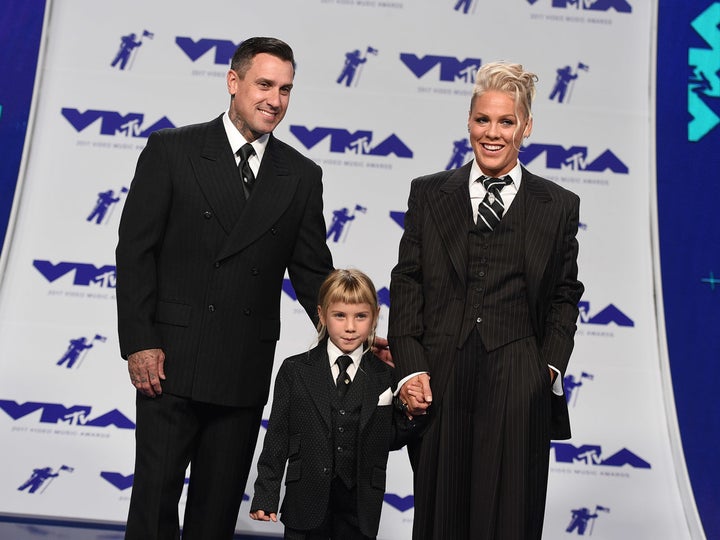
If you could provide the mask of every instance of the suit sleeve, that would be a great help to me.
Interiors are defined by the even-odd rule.
[[[550,300],[549,309],[545,318],[544,333],[541,349],[542,358],[549,364],[557,368],[564,376],[574,345],[574,337],[576,330],[576,323],[578,316],[578,303],[584,291],[583,285],[578,279],[578,267],[577,263],[578,249],[577,235],[579,220],[579,199],[576,195],[572,194],[569,201],[567,214],[562,233],[561,248],[557,254],[559,269]]]
[[[257,475],[250,512],[262,510],[267,514],[272,513],[278,513],[281,482],[283,477],[288,456],[289,432],[289,412],[291,384],[290,363],[286,360],[280,368],[276,377],[272,408],[262,450],[257,465]]]
[[[423,310],[424,304],[422,260],[422,235],[423,209],[417,181],[413,181],[408,200],[408,208],[404,220],[404,230],[399,247],[398,261],[391,273],[390,295],[391,299],[388,327],[388,338],[395,365],[395,380],[400,380],[410,374],[417,372],[428,372],[429,368],[421,341],[424,331]]]
[[[167,155],[162,138],[158,133],[152,133],[149,138],[146,146],[140,155],[133,180],[125,202],[119,228],[116,252],[116,290],[120,347],[123,358],[136,351],[162,347],[161,340],[154,327],[155,309],[157,297],[157,259],[164,232],[172,198],[172,186]]]
[[[288,265],[288,273],[299,302],[304,308],[315,325],[318,321],[317,310],[319,287],[333,268],[332,256],[326,242],[326,229],[323,212],[322,187],[322,173],[319,167],[313,165],[316,169],[311,176],[312,184],[305,205],[304,213],[292,255]]]

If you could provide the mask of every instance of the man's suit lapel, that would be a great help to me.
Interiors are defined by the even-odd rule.
[[[469,163],[454,171],[440,187],[437,197],[430,196],[428,203],[431,212],[448,255],[461,283],[464,285],[466,280],[467,260],[467,233],[469,223],[468,218],[470,210],[469,201],[469,190],[468,186],[471,163]]]
[[[291,175],[287,158],[271,134],[269,139],[253,191],[251,197],[246,201],[244,210],[235,224],[225,245],[219,255],[220,259],[233,255],[253,242],[273,225],[285,211],[293,200],[300,178],[296,175]]]
[[[225,232],[229,233],[241,215],[245,203],[243,191],[238,172],[222,121],[221,115],[209,127],[207,136],[202,146],[199,154],[190,156],[191,163],[195,177],[214,215]]]
[[[303,383],[307,388],[319,415],[325,423],[328,430],[332,430],[332,421],[330,413],[330,404],[328,390],[328,383],[331,382],[329,362],[327,351],[326,342],[324,341],[309,351],[298,364],[298,372]]]

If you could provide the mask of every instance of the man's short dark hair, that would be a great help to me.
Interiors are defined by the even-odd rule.
[[[251,37],[242,42],[233,55],[231,62],[230,68],[236,72],[242,79],[250,67],[253,59],[257,54],[264,53],[274,56],[282,60],[291,62],[294,71],[296,66],[292,49],[288,44],[279,39],[271,37]]]

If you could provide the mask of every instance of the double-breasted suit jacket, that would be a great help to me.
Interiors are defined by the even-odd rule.
[[[251,198],[245,201],[241,179],[220,117],[206,123],[152,133],[140,156],[120,223],[120,240],[116,249],[118,322],[121,352],[124,357],[141,349],[162,348],[166,354],[164,392],[199,401],[230,406],[263,406],[269,392],[275,346],[280,334],[280,300],[286,268],[298,299],[312,319],[316,320],[317,293],[323,280],[332,269],[332,259],[325,240],[326,229],[322,209],[322,173],[319,166],[270,134]]]
[[[258,472],[251,509],[277,513],[279,506],[280,486],[286,466],[285,495],[280,513],[282,522],[292,529],[311,530],[321,526],[328,509],[333,473],[334,453],[330,393],[335,391],[327,351],[327,342],[323,341],[308,352],[290,357],[284,361],[276,376],[272,409],[262,451],[258,461]],[[391,368],[370,353],[365,353],[353,380],[352,386],[363,384],[363,394],[356,439],[356,470],[357,510],[359,527],[364,535],[373,537],[377,534],[386,482],[386,468],[389,449],[397,443],[392,420],[391,390],[392,378]]]
[[[405,231],[399,247],[399,261],[392,273],[390,314],[388,336],[399,380],[413,372],[429,371],[434,404],[441,400],[451,373],[457,349],[462,346],[472,328],[464,317],[467,294],[468,248],[468,224],[472,222],[468,185],[472,162],[458,169],[441,172],[416,179],[412,182],[405,219]],[[524,231],[520,238],[524,245],[524,277],[532,324],[543,361],[564,373],[571,354],[578,313],[577,305],[584,288],[577,278],[577,234],[579,214],[579,197],[567,190],[522,168],[522,178],[517,197],[524,197]],[[552,438],[570,438],[570,428],[565,397],[552,394]],[[508,211],[514,210],[515,202]]]

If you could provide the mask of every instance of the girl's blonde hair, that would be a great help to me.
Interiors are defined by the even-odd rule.
[[[366,349],[373,345],[375,337],[375,331],[377,323],[379,304],[375,287],[371,279],[364,273],[356,269],[336,269],[330,273],[321,286],[318,297],[318,304],[321,311],[326,315],[330,305],[334,303],[359,304],[365,303],[370,305],[373,319],[372,329],[366,345]],[[317,340],[321,341],[327,334],[326,326],[319,322],[317,327],[318,335]]]

